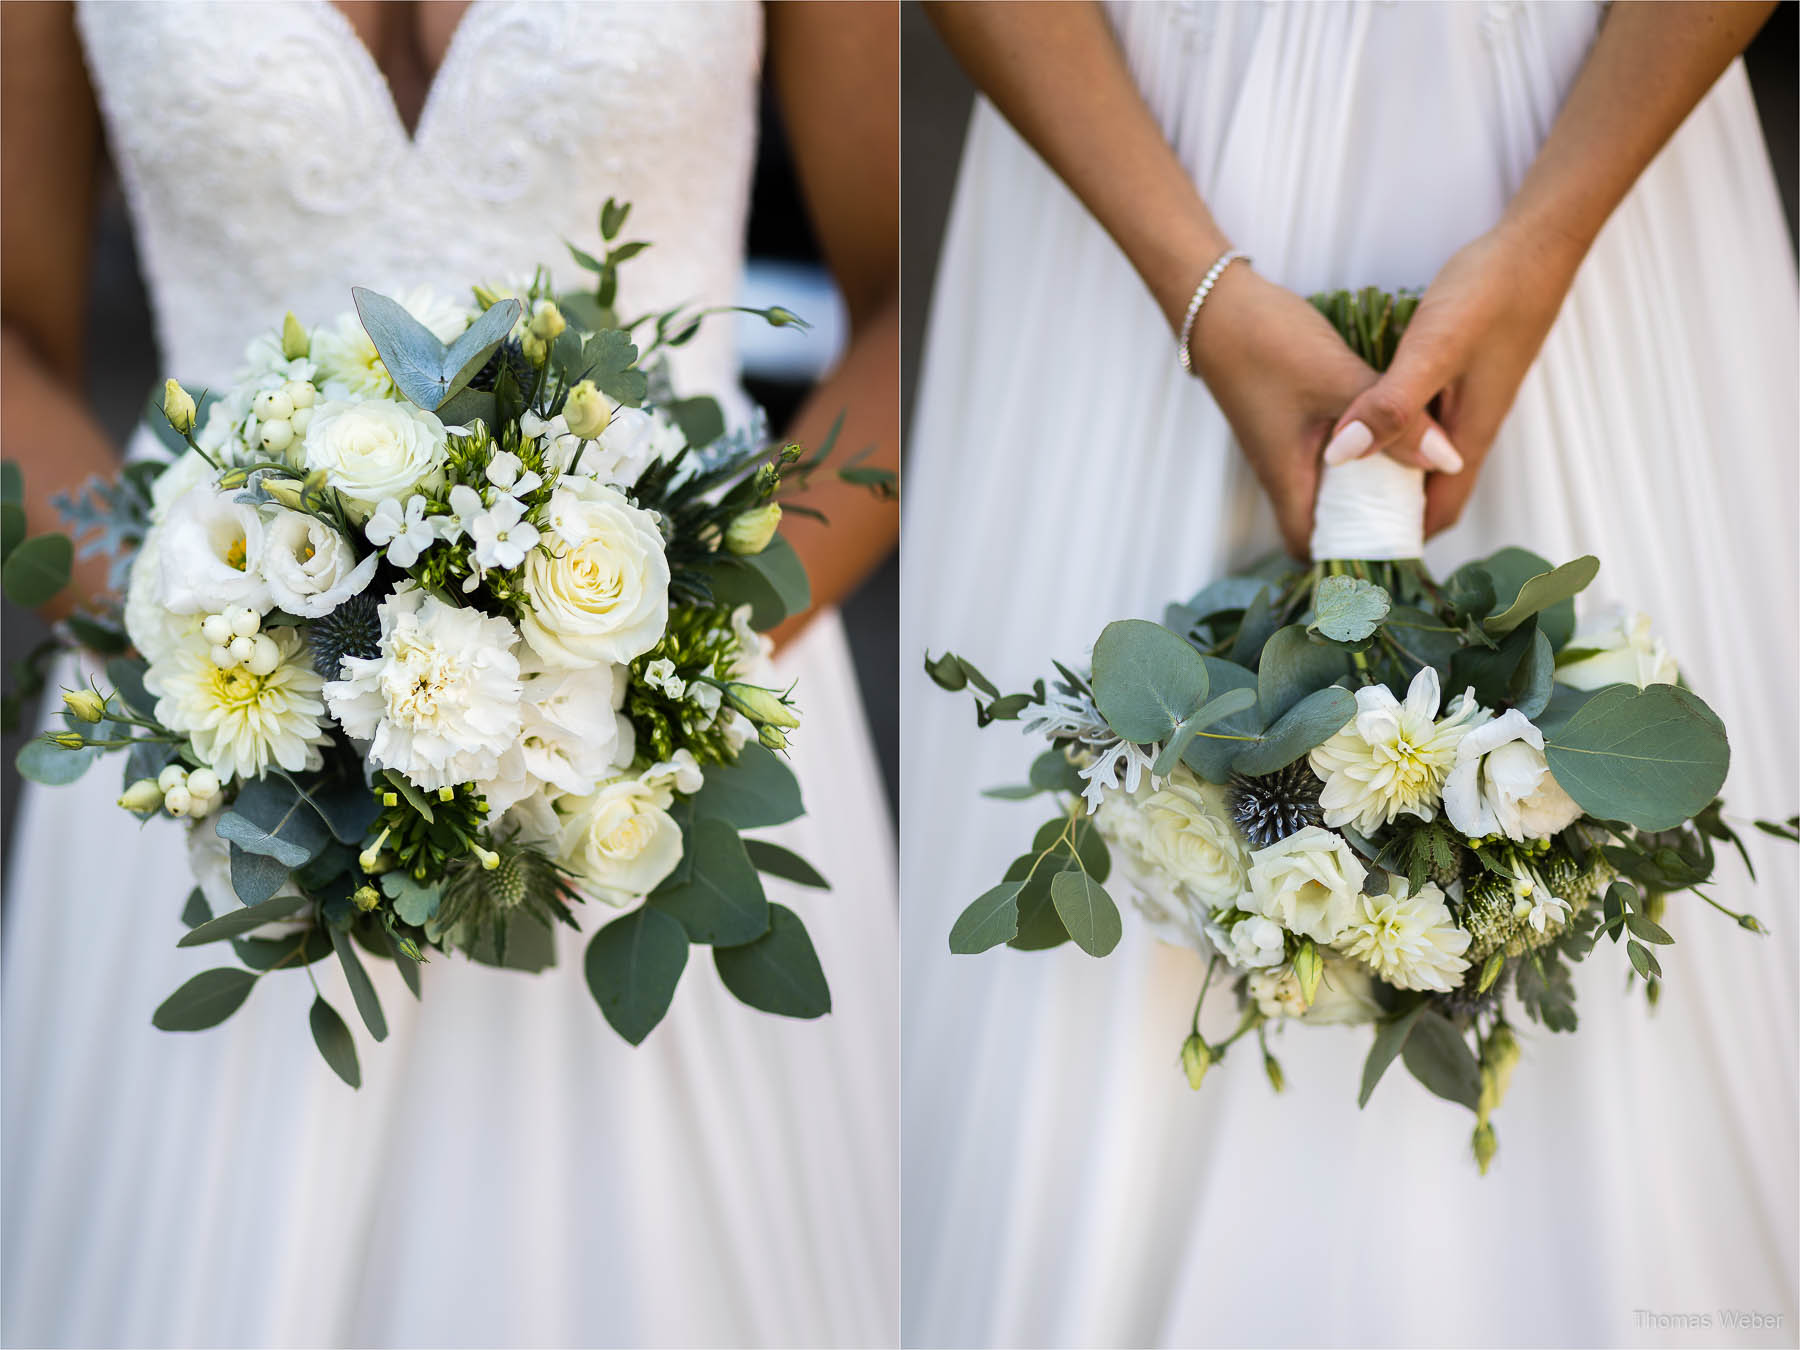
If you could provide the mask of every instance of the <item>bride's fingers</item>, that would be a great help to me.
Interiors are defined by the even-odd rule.
[[[1439,427],[1436,435],[1426,435],[1425,410],[1452,377],[1446,346],[1423,338],[1415,342],[1410,328],[1386,371],[1351,402],[1336,422],[1324,459],[1327,464],[1340,463],[1403,444],[1417,451],[1425,467],[1453,475],[1461,469],[1461,457]]]
[[[1402,434],[1382,452],[1399,462],[1439,474],[1456,474],[1462,470],[1464,460],[1442,427],[1428,415],[1422,413],[1415,417]]]

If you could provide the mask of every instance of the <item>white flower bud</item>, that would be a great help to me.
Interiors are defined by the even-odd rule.
[[[294,428],[288,420],[278,419],[263,422],[259,429],[259,438],[263,447],[272,452],[278,453],[288,448],[294,440]]]
[[[303,485],[295,480],[266,478],[261,481],[263,489],[271,499],[292,510],[301,510],[303,503]]]
[[[301,407],[296,409],[288,420],[296,437],[304,436],[313,419],[314,411],[313,407]]]
[[[191,795],[197,798],[208,799],[218,794],[222,786],[219,778],[213,770],[204,767],[193,770],[188,776],[185,785]]]
[[[259,633],[250,639],[252,651],[245,664],[252,675],[265,676],[273,673],[280,663],[280,651],[274,640],[264,633]]]
[[[164,793],[155,780],[144,778],[132,783],[118,799],[118,805],[136,814],[147,815],[162,808]]]
[[[292,400],[283,389],[261,391],[253,400],[253,410],[259,419],[266,422],[287,419],[296,408]]]
[[[163,804],[165,808],[171,815],[182,816],[189,812],[193,803],[190,792],[183,786],[175,786],[165,793]]]
[[[163,408],[166,417],[175,431],[184,437],[191,431],[195,423],[196,407],[194,400],[177,381],[171,378],[166,381]]]
[[[607,429],[612,417],[612,406],[609,400],[599,392],[593,381],[584,379],[576,384],[569,392],[562,412],[572,434],[582,439],[596,439]]]
[[[159,775],[156,783],[165,794],[177,787],[184,787],[188,776],[186,768],[179,764],[170,764],[163,769]]]
[[[528,362],[534,366],[543,366],[548,359],[549,347],[548,342],[533,332],[527,331],[521,340],[521,349]]]
[[[231,611],[229,616],[232,633],[238,637],[249,637],[254,635],[261,629],[261,617],[255,609],[248,606],[241,606]]]
[[[229,669],[238,663],[232,654],[229,646],[225,644],[214,644],[211,648],[209,654],[212,662],[218,669]]]
[[[98,723],[106,713],[105,700],[92,690],[64,691],[63,700],[66,706],[75,717],[86,723]]]
[[[245,636],[234,637],[227,649],[231,656],[234,664],[242,665],[249,661],[254,652],[254,645],[251,637]]]
[[[529,325],[530,333],[546,342],[553,342],[566,328],[566,321],[555,303],[550,300],[540,300],[534,305]]]
[[[229,617],[224,614],[212,614],[206,616],[202,623],[202,634],[208,642],[215,644],[224,644],[229,642],[233,634]]]
[[[782,517],[781,507],[776,502],[767,502],[761,506],[741,513],[730,522],[725,535],[726,548],[734,555],[751,555],[761,553],[773,539]]]
[[[312,384],[304,381],[295,380],[287,382],[281,390],[287,396],[294,410],[308,409],[313,406],[317,398],[317,390]]]

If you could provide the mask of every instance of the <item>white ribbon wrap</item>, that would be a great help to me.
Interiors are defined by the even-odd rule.
[[[1314,560],[1356,560],[1373,561],[1416,558],[1423,552],[1424,471],[1378,453],[1323,469],[1317,500],[1310,553]]]

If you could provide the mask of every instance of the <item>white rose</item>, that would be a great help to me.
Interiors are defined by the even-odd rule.
[[[378,556],[372,553],[359,563],[349,543],[334,529],[318,517],[280,508],[265,524],[263,573],[276,606],[289,613],[308,618],[322,617],[368,586],[378,565]]]
[[[1247,859],[1244,846],[1226,813],[1223,789],[1200,781],[1184,767],[1179,767],[1163,788],[1150,792],[1137,803],[1144,824],[1139,845],[1149,865],[1169,877],[1210,908],[1233,904],[1245,887]]]
[[[1298,979],[1291,966],[1275,969],[1253,971],[1248,978],[1248,991],[1266,1018],[1298,1017],[1314,1025],[1347,1025],[1371,1022],[1382,1014],[1374,995],[1374,981],[1368,970],[1359,963],[1328,955],[1324,957],[1320,981],[1311,1008],[1304,1006]]]
[[[1278,922],[1288,931],[1330,944],[1356,916],[1358,898],[1368,871],[1342,836],[1317,826],[1308,826],[1265,848],[1252,852],[1248,872],[1249,892],[1238,901],[1240,907]]]
[[[592,795],[559,803],[564,816],[560,842],[562,863],[574,874],[578,888],[594,899],[619,907],[631,905],[650,892],[673,871],[683,855],[680,828],[667,811],[674,798],[668,787],[649,783],[638,777],[623,777],[601,785]]]
[[[1628,614],[1616,610],[1587,619],[1577,630],[1565,651],[1592,653],[1558,666],[1555,680],[1578,690],[1590,690],[1613,684],[1629,684],[1641,689],[1651,684],[1674,684],[1679,678],[1678,666],[1661,641],[1653,634],[1650,617],[1642,613]]]
[[[265,528],[255,508],[234,500],[235,494],[214,492],[209,484],[193,488],[169,504],[158,554],[161,602],[174,614],[213,614],[232,606],[247,606],[266,613],[273,602],[261,572]]]
[[[446,429],[437,417],[410,404],[380,401],[359,403],[333,402],[316,405],[304,440],[306,468],[325,471],[327,482],[349,500],[354,518],[365,519],[384,498],[405,499],[414,488],[435,478],[446,459]]]
[[[619,491],[587,478],[563,479],[548,504],[543,543],[526,557],[523,582],[532,607],[522,620],[521,630],[528,644],[549,666],[572,667],[607,662],[627,663],[656,645],[667,627],[669,571],[656,515],[633,506]]]
[[[1541,731],[1515,708],[1469,732],[1458,746],[1456,762],[1445,782],[1443,797],[1445,812],[1452,824],[1467,837],[1478,837],[1501,832],[1514,841],[1546,838],[1566,828],[1582,815],[1581,810],[1549,773]]]

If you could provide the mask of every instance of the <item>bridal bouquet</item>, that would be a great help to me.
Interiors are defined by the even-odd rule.
[[[417,291],[397,300],[358,288],[354,311],[308,329],[294,316],[253,340],[235,384],[203,406],[171,379],[161,406],[179,454],[171,463],[141,464],[64,509],[125,552],[123,635],[85,616],[71,621],[82,642],[115,653],[101,685],[66,693],[62,728],[24,749],[20,771],[48,784],[73,781],[104,753],[123,752],[126,811],[185,820],[195,880],[180,946],[227,943],[240,962],[197,974],[154,1012],[157,1027],[195,1031],[228,1018],[265,974],[336,956],[368,1033],[382,1040],[386,1021],[359,951],[396,962],[415,996],[427,952],[459,949],[481,961],[539,970],[553,961],[552,930],[588,901],[611,917],[586,947],[585,977],[603,1015],[626,1040],[640,1043],[666,1012],[692,944],[708,945],[724,985],[751,1007],[807,1019],[829,1011],[828,986],[800,917],[765,896],[759,872],[815,887],[825,881],[791,851],[741,833],[801,816],[800,787],[780,756],[799,721],[792,690],[774,688],[765,631],[810,602],[804,569],[779,532],[781,493],[824,461],[794,445],[768,447],[760,423],[729,434],[713,399],[673,396],[660,354],[690,339],[708,310],[621,322],[613,310],[619,266],[646,245],[614,244],[629,209],[609,202],[600,220],[607,256],[575,255],[598,276],[594,291],[554,296],[544,269],[517,285],[475,286],[469,305]],[[68,573],[67,537],[22,538],[18,475],[9,465],[6,584],[14,598],[40,603]],[[327,1062],[353,1086],[361,1076],[346,1022],[321,996],[311,1008],[312,1032]],[[852,467],[841,473],[880,490],[884,474]],[[776,325],[801,322],[777,308],[759,313]]]
[[[973,692],[979,726],[1008,719],[1049,741],[1023,785],[989,793],[1009,800],[1049,793],[1059,805],[1002,879],[965,909],[949,934],[952,952],[1048,948],[1069,940],[1093,956],[1107,955],[1122,937],[1121,914],[1104,886],[1114,872],[1160,935],[1210,958],[1180,1062],[1194,1088],[1234,1042],[1254,1031],[1275,1090],[1284,1085],[1265,1033],[1288,1022],[1373,1026],[1359,1100],[1364,1104],[1396,1057],[1428,1089],[1475,1112],[1474,1154],[1484,1173],[1498,1146],[1491,1121],[1520,1054],[1510,1022],[1518,1012],[1556,1032],[1577,1027],[1570,968],[1609,938],[1656,1000],[1666,894],[1690,889],[1752,932],[1762,926],[1705,895],[1720,844],[1745,852],[1716,798],[1730,759],[1725,727],[1692,690],[1642,614],[1576,622],[1574,599],[1597,575],[1593,556],[1559,565],[1512,547],[1435,580],[1418,561],[1423,497],[1421,473],[1379,456],[1326,470],[1309,568],[1282,559],[1209,585],[1153,623],[1128,618],[1105,627],[1084,670],[1063,667],[1025,692],[1004,694],[967,660],[949,652],[926,665],[940,687]],[[1369,364],[1383,369],[1416,300],[1370,291],[1315,300]],[[1200,1033],[1200,1007],[1217,976],[1228,978],[1241,1015],[1233,1034],[1214,1042]],[[1755,824],[1790,841],[1800,821]]]

